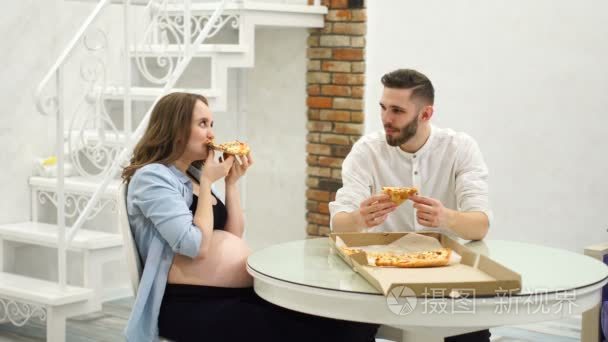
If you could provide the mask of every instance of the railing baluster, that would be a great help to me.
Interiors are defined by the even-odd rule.
[[[31,214],[32,222],[38,222],[38,205],[37,192],[38,194],[37,188],[33,187],[32,188],[30,192],[31,194]]]
[[[123,124],[125,139],[128,139],[132,131],[132,114],[131,91],[131,69],[130,46],[130,31],[129,10],[130,0],[125,0],[123,10],[123,24],[124,46],[124,78],[123,115]]]
[[[153,29],[152,36],[152,42],[149,43],[154,45],[159,44],[160,40],[158,26],[158,16],[156,12],[160,9],[159,8],[154,6],[154,0],[151,0],[151,5],[152,3],[150,14],[152,18],[151,25]],[[146,43],[145,41],[144,44]]]
[[[64,120],[63,116],[64,112],[63,83],[63,66],[57,68],[56,75],[57,108],[56,119],[56,137],[57,159],[57,202],[58,250],[58,280],[61,287],[64,289],[67,283],[66,278],[66,237],[65,214],[65,200],[64,177]]]
[[[183,38],[185,46],[184,50],[186,55],[190,54],[192,49],[191,24],[191,0],[184,0],[184,36]]]
[[[123,161],[126,161],[132,152],[135,143],[135,139],[142,135],[146,127],[153,108],[161,97],[159,97],[154,102],[140,123],[135,131],[127,141],[126,145],[115,159],[107,173],[87,204],[78,217],[71,229],[67,237],[67,244],[69,245],[95,205],[113,178],[117,175]],[[203,29],[192,43],[193,46],[199,46],[209,34],[214,24],[220,17],[225,7],[228,0],[223,0],[213,13]],[[177,66],[163,88],[162,95],[166,94],[170,89],[174,87],[178,79],[183,73],[185,69],[189,64],[193,56],[192,52],[185,55],[183,59]]]

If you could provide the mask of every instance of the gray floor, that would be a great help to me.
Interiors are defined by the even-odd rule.
[[[121,334],[130,313],[132,302],[132,298],[129,298],[105,303],[102,312],[73,318],[68,320],[67,327],[67,341],[72,342],[125,341]],[[4,324],[0,325],[0,342],[11,341],[26,342],[34,342],[45,341],[45,324],[35,319],[23,327],[16,327],[9,324]]]
[[[131,298],[104,303],[102,312],[70,319],[67,324],[67,342],[78,342],[123,341],[122,332],[128,318],[132,302]],[[580,316],[558,321],[531,325],[512,327],[504,327],[492,329],[493,342],[575,342],[580,341],[580,327],[581,321]],[[25,342],[37,342],[45,340],[45,326],[41,321],[33,320],[23,327],[15,327],[9,324],[0,324],[0,342],[12,341]]]

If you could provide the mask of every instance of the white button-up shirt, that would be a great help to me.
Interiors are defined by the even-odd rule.
[[[329,204],[331,220],[337,212],[352,212],[358,209],[361,202],[370,197],[371,193],[380,193],[383,186],[416,187],[421,195],[439,200],[447,208],[463,211],[483,211],[491,221],[488,193],[488,171],[478,146],[474,139],[466,134],[432,126],[430,136],[426,143],[415,153],[404,152],[399,146],[391,146],[387,143],[384,131],[375,132],[364,136],[356,142],[342,165],[342,173],[343,187],[337,192],[335,201]],[[419,224],[416,219],[416,214],[411,201],[407,201],[389,215],[384,223],[369,230],[373,231],[404,231],[433,230]],[[452,234],[440,227],[439,230]]]

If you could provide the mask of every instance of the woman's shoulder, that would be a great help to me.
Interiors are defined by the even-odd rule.
[[[132,178],[130,183],[137,184],[143,182],[157,182],[166,183],[177,184],[179,183],[175,175],[172,171],[169,166],[159,163],[150,163],[138,169],[134,174]]]

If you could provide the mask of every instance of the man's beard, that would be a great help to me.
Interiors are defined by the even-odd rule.
[[[397,137],[393,137],[386,133],[386,137],[387,143],[391,146],[399,146],[404,144],[409,141],[413,137],[414,137],[417,131],[418,125],[418,115],[412,121],[403,128],[399,129],[400,133]],[[390,126],[384,125],[385,129],[393,129],[395,128]]]

